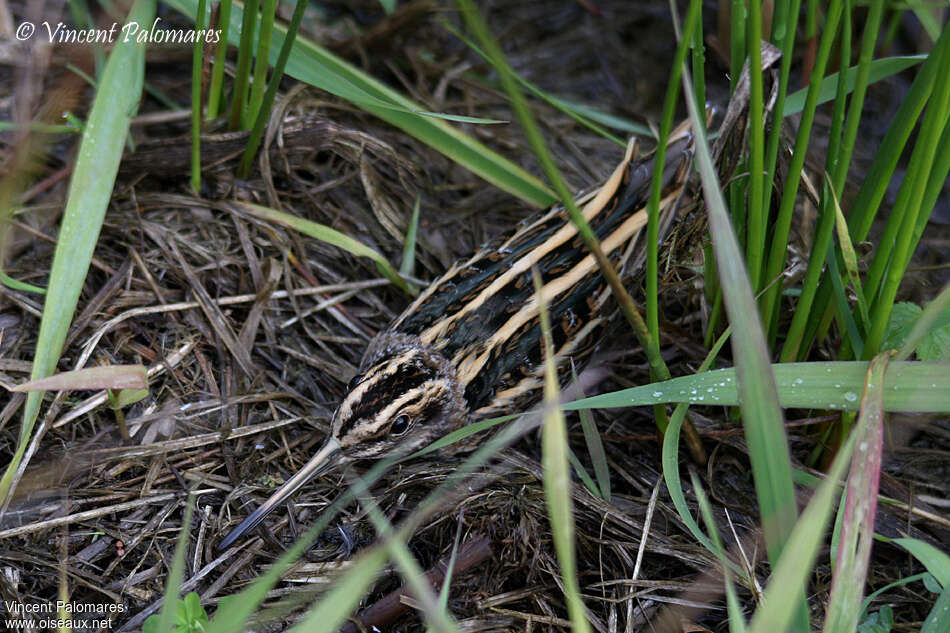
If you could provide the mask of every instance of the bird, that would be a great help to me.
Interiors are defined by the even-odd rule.
[[[406,455],[467,424],[522,408],[540,396],[543,386],[539,305],[532,281],[532,268],[538,269],[551,320],[555,362],[559,369],[590,356],[611,310],[605,309],[611,291],[562,205],[553,205],[485,244],[470,258],[456,263],[434,281],[384,330],[371,339],[356,373],[331,419],[329,436],[309,461],[223,539],[217,549],[225,550],[309,481],[333,468],[358,460],[383,458],[398,452]],[[654,160],[633,160],[635,143],[631,142],[620,163],[602,186],[575,201],[600,242],[602,250],[615,264],[624,261],[623,251],[645,231]],[[670,137],[665,164],[660,212],[661,227],[670,225],[687,180],[692,139],[687,126],[680,126]],[[646,257],[643,253],[632,266],[637,268]]]

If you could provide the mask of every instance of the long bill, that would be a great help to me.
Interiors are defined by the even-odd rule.
[[[323,446],[301,469],[289,479],[259,507],[247,517],[222,540],[217,549],[222,550],[228,547],[245,533],[258,526],[266,517],[272,511],[301,487],[312,479],[335,465],[340,454],[340,443],[331,436]]]

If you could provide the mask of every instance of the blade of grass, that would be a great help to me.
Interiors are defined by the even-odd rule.
[[[325,225],[298,217],[288,213],[246,202],[238,202],[237,206],[254,216],[261,219],[275,222],[305,234],[316,239],[341,248],[354,255],[372,259],[376,264],[381,274],[391,281],[398,287],[408,294],[408,288],[407,284],[391,264],[380,253],[349,236]]]
[[[547,206],[555,200],[555,195],[538,179],[467,135],[441,120],[418,114],[423,109],[401,94],[304,37],[296,37],[287,59],[286,74],[344,98],[438,150],[448,157],[496,186],[538,206]],[[275,25],[270,56],[274,62],[279,54],[275,47],[282,44],[287,34],[286,26]],[[197,0],[167,0],[167,4],[194,18]],[[232,40],[244,13],[236,6],[232,11]]]
[[[230,20],[232,0],[222,0],[219,5],[218,18],[215,27],[220,30],[219,39],[217,43],[210,81],[208,89],[207,108],[206,116],[210,119],[216,119],[220,111],[224,92],[224,76],[230,28]]]
[[[679,95],[679,82],[683,67],[701,16],[702,2],[691,2],[685,19],[684,32],[688,35],[680,37],[674,57],[670,79],[665,93],[652,176],[650,194],[647,206],[648,221],[646,242],[647,248],[645,290],[646,299],[645,308],[647,326],[653,338],[659,338],[658,299],[658,248],[659,206],[662,192],[667,143],[673,124],[673,119]],[[666,376],[653,375],[653,379],[664,378]],[[665,410],[661,417],[665,419]]]
[[[865,358],[878,350],[883,337],[892,305],[912,252],[913,237],[920,214],[929,216],[933,208],[924,209],[923,204],[929,173],[934,165],[938,142],[947,126],[950,109],[950,80],[937,83],[933,97],[924,116],[920,135],[902,189],[907,187],[911,190],[907,197],[906,210],[896,242],[892,258],[892,265],[888,267],[887,274],[880,292],[873,302],[871,328],[867,338],[864,353]],[[941,54],[940,68],[950,67],[950,47],[945,47]],[[899,217],[895,212],[888,222],[896,222]]]
[[[415,258],[420,212],[420,201],[418,196],[414,204],[406,236],[402,259],[399,271],[402,276],[407,277],[413,276],[415,265]],[[415,295],[418,290],[413,284],[408,284],[410,292]]]
[[[805,108],[803,112],[775,225],[768,257],[765,278],[769,280],[777,278],[781,274],[784,267],[793,212],[800,182],[800,176],[806,156],[817,103],[818,92],[821,81],[837,31],[842,9],[842,0],[832,0],[828,10],[828,16],[825,29],[820,42],[818,56],[811,76]],[[773,311],[777,309],[781,297],[782,285],[777,283],[771,290],[763,294],[760,304],[764,323],[772,323]]]
[[[763,198],[763,212],[768,218],[772,202],[772,193],[779,147],[783,129],[783,123],[791,64],[794,57],[795,39],[800,14],[801,0],[778,3],[772,30],[773,41],[778,44],[782,52],[782,57],[780,63],[778,91],[770,122],[770,126],[765,155],[765,186]],[[767,268],[763,267],[763,283],[771,283]],[[765,325],[773,331],[768,321]],[[803,93],[802,106],[805,101]]]
[[[307,6],[307,2],[297,2],[276,60],[274,64],[274,68],[266,92],[260,99],[260,103],[257,107],[253,126],[238,168],[238,176],[246,178],[250,170],[251,163],[258,150],[282,78],[297,35],[298,30]],[[273,28],[273,15],[267,33],[268,47],[259,46],[257,62],[255,68],[255,75],[258,68],[263,69],[261,75],[265,74],[267,66],[267,54],[270,38]],[[273,3],[273,0],[265,0],[266,3]],[[262,86],[264,79],[263,75],[260,79]],[[259,85],[255,79],[255,88]]]
[[[240,29],[236,31],[239,39],[236,43],[239,48],[232,96],[231,111],[229,125],[232,130],[245,129],[246,125],[247,99],[251,68],[253,43],[256,35],[256,24],[259,4],[259,0],[246,0],[245,4],[237,15],[232,15],[232,21],[240,20]],[[190,17],[195,18],[197,9],[196,3],[192,3],[190,7]],[[232,14],[236,13],[233,6]],[[234,32],[235,28],[228,31]]]
[[[458,626],[446,608],[442,607],[423,571],[406,545],[412,531],[406,526],[396,532],[383,514],[369,492],[361,482],[356,482],[357,495],[366,511],[386,549],[413,593],[413,597],[420,602],[422,613],[431,629],[445,633],[460,633]]]
[[[770,373],[774,373],[780,405],[785,408],[830,409],[853,411],[860,405],[858,397],[868,366],[867,361],[831,361],[823,362],[772,364]],[[683,403],[718,406],[734,406],[742,402],[743,393],[737,385],[737,368],[727,368],[692,375],[581,399],[563,405],[565,410],[590,409],[653,405],[659,403]],[[950,364],[937,362],[896,361],[890,363],[886,377],[887,391],[884,397],[885,410],[896,412],[950,412]]]
[[[33,362],[31,378],[36,379],[50,375],[56,366],[83,284],[111,194],[129,127],[129,122],[141,95],[144,71],[144,45],[122,41],[114,46],[104,69],[80,144],[70,184],[55,252]],[[23,410],[23,419],[15,452],[0,481],[0,507],[5,507],[13,480],[25,452],[42,400],[42,392],[28,394]],[[155,11],[155,0],[136,0],[127,17],[127,23],[151,24]]]
[[[699,542],[711,552],[715,552],[715,546],[712,542],[702,531],[689,509],[681,483],[679,468],[679,434],[689,406],[688,401],[677,405],[670,419],[670,423],[663,440],[661,459],[664,479],[668,492],[681,519],[693,536]],[[695,375],[699,375],[708,371],[723,346],[728,339],[732,328],[728,327],[711,348]],[[655,395],[655,391],[650,395]]]
[[[880,476],[884,417],[883,404],[884,376],[889,358],[886,354],[878,361],[870,364],[865,389],[864,403],[855,432],[858,449],[853,455],[844,503],[831,589],[824,624],[824,633],[856,630],[867,576],[873,539]]]
[[[625,124],[625,131],[630,131],[637,134],[650,136],[650,131],[643,126],[637,126],[600,113],[592,109],[570,103],[549,94],[516,73],[514,77],[520,86],[546,103],[554,107],[582,125],[622,147],[626,147],[626,141],[612,134],[598,124],[597,117],[599,113],[601,122],[608,121],[607,125],[614,124]],[[439,23],[472,50],[487,61],[491,61],[488,55],[477,45],[447,21],[443,20]]]
[[[941,633],[950,630],[950,585],[943,590],[932,608],[921,629],[921,633]]]
[[[609,504],[611,497],[610,473],[601,437],[593,420],[593,416],[588,409],[580,409],[579,414],[586,443],[597,481],[597,487],[602,498]]]
[[[185,511],[181,529],[177,541],[172,560],[172,564],[165,582],[165,589],[162,607],[158,615],[157,633],[168,633],[172,631],[175,620],[185,569],[185,558],[190,540],[190,530],[195,500],[189,493],[185,503]]]
[[[191,92],[191,186],[194,192],[201,192],[201,164],[200,143],[202,112],[202,68],[204,57],[204,38],[195,38],[192,55]],[[207,0],[199,0],[195,28],[200,31],[207,27]]]
[[[750,90],[748,107],[749,111],[749,172],[746,257],[749,278],[753,293],[758,292],[762,286],[763,264],[763,256],[766,240],[766,226],[768,219],[768,207],[763,207],[764,189],[763,179],[764,163],[763,83],[762,73],[761,36],[762,8],[760,2],[750,2],[747,24],[748,33],[747,46],[749,61]]]
[[[768,355],[768,350],[749,280],[730,221],[704,135],[699,127],[700,114],[696,110],[687,71],[683,73],[684,91],[689,95],[686,101],[696,138],[696,162],[700,173],[709,220],[709,224],[727,312],[731,325],[744,333],[742,337],[732,337],[742,415],[769,557],[773,565],[778,563],[784,546],[797,515],[788,449],[775,381]],[[805,605],[803,595],[790,601],[798,610]],[[786,585],[786,592],[798,593],[800,585]]]
[[[804,330],[811,314],[817,289],[829,255],[833,255],[832,240],[835,217],[831,207],[831,201],[834,196],[833,188],[827,183],[822,185],[817,225],[803,283],[782,353],[790,355],[782,360],[792,360],[798,356],[801,349]],[[844,124],[845,106],[847,98],[844,81],[839,78],[837,93],[833,108],[825,161],[825,173],[834,175],[838,170],[839,151],[841,143],[841,131]],[[851,47],[851,3],[847,0],[844,5],[839,42],[840,53],[845,63],[849,62]]]
[[[542,467],[546,503],[566,601],[572,629],[575,633],[587,633],[591,631],[577,580],[575,553],[575,535],[570,476],[566,422],[563,414],[558,405],[560,394],[554,358],[554,349],[546,298],[542,290],[542,280],[536,268],[532,267],[532,275],[535,291],[539,304],[540,324],[543,340],[545,378],[544,387],[544,420],[542,434]]]
[[[266,598],[269,591],[273,588],[294,562],[311,546],[330,523],[344,508],[356,498],[355,490],[349,486],[335,501],[318,516],[311,527],[262,574],[243,590],[224,599],[215,614],[211,622],[205,629],[205,633],[234,633],[244,630],[248,620]],[[389,457],[374,464],[371,469],[361,477],[366,486],[370,486],[381,478],[398,460]]]
[[[710,535],[714,549],[714,553],[719,561],[723,574],[723,580],[725,589],[730,628],[730,633],[746,633],[746,624],[736,592],[732,576],[732,567],[726,553],[714,519],[711,506],[698,478],[692,469],[690,473],[693,486],[704,522]]]
[[[928,58],[926,54],[919,55],[886,57],[870,61],[868,72],[867,86],[894,75],[923,62]],[[788,95],[782,110],[782,116],[787,117],[803,111],[807,106],[807,96],[810,88],[805,88]],[[835,98],[839,80],[839,73],[831,73],[823,78],[820,83],[817,104],[821,105]],[[845,70],[845,90],[850,93],[858,83],[857,78],[861,67],[860,63]],[[872,9],[877,0],[871,3]]]
[[[603,498],[603,495],[597,483],[593,480],[575,454],[572,449],[568,449],[568,458],[571,466],[578,477],[591,494],[599,498]]]
[[[269,60],[270,41],[272,35],[275,16],[275,0],[262,0],[259,31],[257,38],[257,46],[254,61],[253,77],[246,116],[248,122],[256,122],[262,112],[266,113],[269,108],[262,110]],[[292,42],[293,37],[289,36],[284,42]]]
[[[62,372],[49,376],[31,380],[13,387],[10,391],[19,392],[73,390],[126,389],[144,389],[148,386],[147,377],[147,369],[142,365],[112,365],[93,367],[70,371]]]
[[[846,219],[838,202],[838,197],[834,190],[830,189],[835,217],[835,226],[840,248],[841,257],[844,263],[846,272],[856,296],[858,311],[863,329],[867,331],[870,321],[869,312],[858,270],[858,260],[849,235]],[[863,340],[856,336],[852,335],[851,346],[856,352],[863,349]],[[841,316],[851,319],[850,311],[842,311]],[[836,274],[835,279],[841,279]]]
[[[825,537],[827,524],[836,506],[835,499],[837,488],[852,455],[855,443],[855,433],[851,434],[836,456],[825,479],[812,497],[799,519],[795,523],[784,554],[773,572],[762,603],[752,618],[749,629],[753,633],[771,633],[789,630],[795,616],[796,602],[788,600],[789,587],[802,587],[813,571],[813,566]],[[884,384],[882,378],[889,356],[883,355],[875,358],[868,370],[868,386],[864,391],[862,406],[862,417],[881,415]]]
[[[912,538],[891,539],[891,542],[904,548],[911,554],[932,574],[942,587],[946,588],[950,587],[950,556],[944,552],[927,542]]]
[[[909,91],[901,103],[880,144],[870,167],[849,212],[848,222],[853,242],[860,242],[865,240],[893,175],[897,163],[916,124],[925,104],[929,98],[938,73],[939,51],[950,44],[950,30],[945,30],[923,64]],[[822,284],[813,314],[808,326],[803,347],[807,347],[818,336],[823,337],[828,324],[829,302],[832,295],[832,284],[826,279]]]

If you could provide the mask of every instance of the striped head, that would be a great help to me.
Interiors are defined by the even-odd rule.
[[[416,336],[385,331],[374,339],[364,357],[360,373],[351,380],[347,394],[332,417],[330,437],[338,442],[344,460],[381,458],[397,452],[404,454],[420,449],[444,434],[463,425],[467,421],[468,408],[454,368],[442,354],[426,345]]]

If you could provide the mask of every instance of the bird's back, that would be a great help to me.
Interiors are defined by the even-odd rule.
[[[446,357],[457,371],[473,419],[491,417],[535,398],[541,387],[541,335],[538,307],[530,269],[538,268],[552,322],[552,335],[559,365],[569,358],[579,361],[593,348],[606,316],[605,304],[611,291],[563,207],[557,205],[520,224],[514,232],[496,238],[468,260],[454,265],[438,279],[389,327],[390,331],[414,335]],[[600,190],[580,199],[579,205],[605,252],[615,264],[624,262],[626,246],[644,232],[653,162],[629,163],[629,155]],[[685,142],[671,150],[665,177],[661,214],[671,214],[685,177]]]

